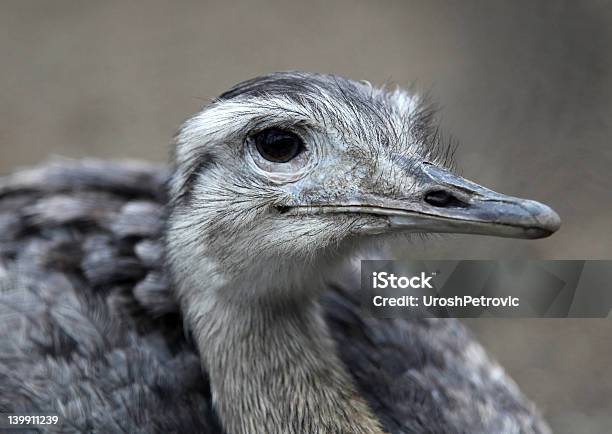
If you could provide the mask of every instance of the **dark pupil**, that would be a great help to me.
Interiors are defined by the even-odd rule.
[[[274,162],[282,163],[287,162],[296,157],[302,151],[302,144],[300,138],[294,134],[289,132],[277,129],[267,129],[256,134],[255,139],[258,152],[267,160]]]

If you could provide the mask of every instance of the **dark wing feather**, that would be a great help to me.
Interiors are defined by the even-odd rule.
[[[221,432],[211,405],[209,385],[201,371],[197,353],[183,330],[183,324],[162,264],[163,252],[160,240],[164,215],[166,167],[137,162],[80,161],[58,161],[33,169],[21,171],[0,180],[0,412],[41,412],[59,414],[65,423],[50,432],[213,433]],[[496,363],[491,362],[459,322],[452,320],[380,320],[363,316],[353,295],[339,287],[358,288],[353,276],[346,276],[340,285],[324,295],[327,317],[342,358],[378,417],[391,433],[431,433],[548,432],[535,410]]]
[[[166,167],[135,162],[83,161],[60,161],[5,177],[0,183],[0,412],[52,413],[61,415],[62,426],[49,428],[50,432],[201,433],[220,433],[211,407],[209,387],[194,347],[184,335],[182,322],[163,270],[160,238],[164,214]]]

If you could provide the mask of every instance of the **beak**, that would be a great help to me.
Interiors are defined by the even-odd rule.
[[[423,232],[436,233],[465,233],[517,238],[535,239],[549,236],[558,230],[561,222],[557,213],[549,207],[536,201],[508,196],[495,192],[429,163],[421,163],[418,167],[416,187],[403,194],[407,199],[402,199],[359,193],[343,203],[326,204],[321,206],[308,206],[308,213],[356,213],[382,216],[386,218],[384,231]]]
[[[430,232],[465,233],[517,238],[534,239],[548,237],[559,229],[561,221],[557,213],[549,207],[536,201],[509,196],[495,192],[431,164],[424,162],[422,167],[423,175],[421,201],[404,207],[400,212],[392,212],[389,216],[390,226],[395,229]]]

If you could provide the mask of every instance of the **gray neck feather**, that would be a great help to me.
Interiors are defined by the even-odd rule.
[[[214,404],[227,434],[266,433],[270,434],[327,433],[382,434],[378,423],[363,400],[359,397],[352,380],[336,354],[335,345],[329,335],[316,294],[298,297],[277,297],[291,291],[268,291],[276,296],[240,299],[226,296],[229,292],[236,294],[236,288],[225,287],[190,291],[182,297],[186,316],[195,335],[205,368],[209,373]]]

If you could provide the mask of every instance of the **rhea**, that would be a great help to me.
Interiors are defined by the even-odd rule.
[[[347,279],[334,287],[329,300],[330,277],[357,251],[385,244],[389,238],[419,233],[468,233],[532,239],[548,236],[557,230],[561,221],[553,210],[539,202],[502,195],[454,174],[448,165],[450,153],[440,146],[432,112],[420,97],[400,89],[385,89],[331,75],[289,72],[268,74],[242,83],[217,98],[183,125],[176,137],[173,171],[168,184],[168,204],[163,236],[165,266],[186,327],[193,337],[202,371],[208,376],[214,418],[228,434],[354,433],[379,434],[386,432],[547,432],[537,412],[496,364],[489,360],[455,320],[368,320],[339,286],[351,287]],[[116,195],[122,186],[107,179],[99,168],[96,176],[82,182],[90,186],[104,177],[102,188]],[[166,410],[181,392],[177,387],[157,386]],[[160,416],[151,411],[151,418],[161,418],[168,433],[172,415]],[[147,190],[146,180],[141,175],[135,189]],[[116,408],[127,405],[108,397]],[[190,404],[195,412],[209,407]],[[135,194],[132,190],[123,200],[132,201]],[[123,235],[122,242],[139,242]]]
[[[446,171],[436,149],[435,137],[419,99],[400,90],[389,92],[334,76],[290,73],[270,75],[240,84],[185,124],[178,136],[175,173],[170,184],[173,204],[166,235],[168,256],[184,314],[195,335],[205,369],[210,374],[213,399],[225,428],[232,433],[290,433],[295,432],[378,433],[382,430],[341,363],[326,328],[317,299],[324,287],[323,277],[329,274],[340,258],[361,244],[403,232],[456,232],[534,238],[550,235],[559,227],[559,218],[550,208],[539,203],[498,194]]]

